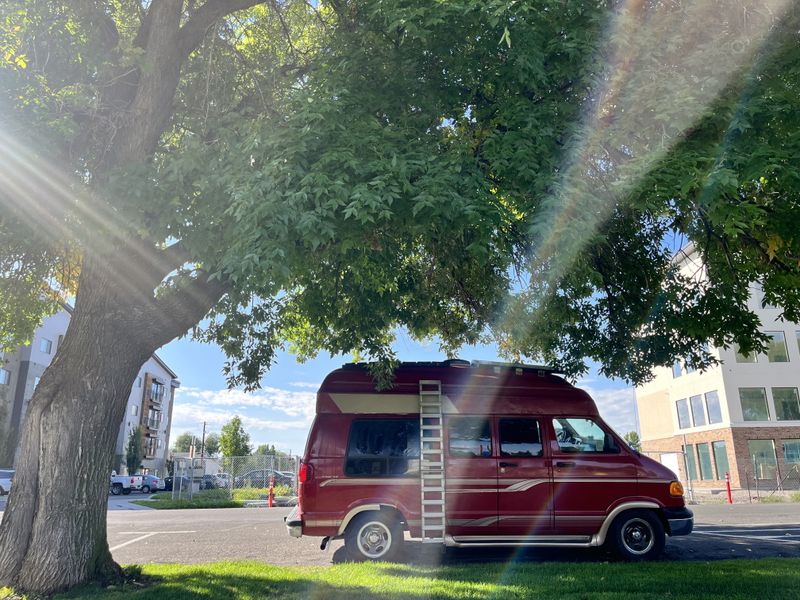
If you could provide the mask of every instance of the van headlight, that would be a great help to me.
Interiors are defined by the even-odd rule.
[[[678,481],[671,481],[669,487],[669,492],[670,496],[677,497],[682,497],[684,494],[684,490],[682,484]]]

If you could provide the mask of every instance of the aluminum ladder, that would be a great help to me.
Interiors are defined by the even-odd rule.
[[[422,543],[444,543],[446,518],[444,462],[443,453],[443,435],[441,381],[435,380],[419,380],[420,453],[421,517]]]

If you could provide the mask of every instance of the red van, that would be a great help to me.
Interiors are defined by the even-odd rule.
[[[454,360],[445,362],[400,364],[392,388],[378,392],[366,366],[351,363],[327,375],[318,392],[316,413],[299,473],[299,504],[285,520],[290,536],[321,536],[323,549],[330,539],[344,538],[348,555],[357,560],[393,560],[400,554],[405,530],[423,542],[457,546],[533,546],[582,547],[609,546],[627,560],[653,559],[663,551],[666,535],[688,535],[693,529],[693,515],[685,506],[682,486],[670,469],[632,449],[602,420],[593,399],[546,367]]]

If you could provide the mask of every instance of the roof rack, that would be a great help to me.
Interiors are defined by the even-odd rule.
[[[496,369],[508,369],[538,372],[540,374],[548,373],[555,374],[564,374],[563,370],[557,368],[552,366],[527,364],[521,363],[508,363],[493,361],[473,360],[472,362],[462,359],[450,359],[443,361],[405,361],[400,363],[399,367],[450,367],[465,368],[492,367]],[[369,363],[359,362],[345,363],[341,368],[350,369],[354,369],[367,368]]]

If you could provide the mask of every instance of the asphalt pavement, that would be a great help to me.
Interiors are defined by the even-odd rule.
[[[260,560],[279,565],[329,565],[345,559],[341,540],[332,542],[326,551],[319,550],[320,538],[290,538],[282,521],[290,509],[284,508],[233,509],[118,511],[108,512],[109,542],[115,559],[122,563],[167,562],[198,563],[222,560]],[[800,557],[800,503],[778,504],[700,505],[692,507],[696,518],[695,532],[689,536],[668,538],[664,560],[716,560],[733,558]],[[518,560],[542,561],[547,560],[587,561],[608,560],[608,555],[601,549],[448,549],[444,552],[439,545],[424,545],[417,541],[407,541],[406,560],[420,564],[431,564]]]
[[[284,508],[251,508],[172,510],[153,510],[129,503],[137,497],[113,497],[109,498],[108,537],[114,559],[123,564],[176,562],[190,564],[226,560],[258,560],[280,565],[324,566],[345,560],[342,541],[333,541],[325,552],[319,549],[320,538],[291,538],[286,531],[282,518],[292,509]],[[733,558],[800,557],[800,504],[794,503],[771,504],[697,505],[691,507],[695,514],[695,531],[689,536],[667,539],[664,560],[716,560]],[[508,560],[548,561],[554,560],[575,562],[607,560],[609,556],[601,549],[444,549],[437,545],[425,545],[410,539],[406,545],[405,560],[418,564],[449,564]]]

